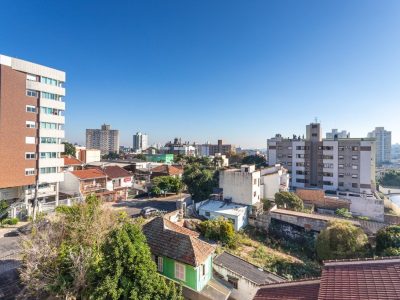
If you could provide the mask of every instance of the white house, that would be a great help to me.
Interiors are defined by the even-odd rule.
[[[242,165],[240,169],[229,169],[220,171],[219,183],[219,187],[223,189],[223,195],[224,199],[231,199],[232,202],[236,204],[250,205],[250,206],[254,205],[260,201],[260,171],[256,171],[254,165]]]
[[[261,198],[264,198],[272,200],[277,192],[283,191],[287,191],[289,188],[289,175],[286,169],[278,164],[274,166],[261,169]]]
[[[247,225],[248,221],[248,208],[246,205],[242,205],[234,203],[229,203],[224,201],[218,200],[206,200],[195,204],[196,209],[200,215],[208,219],[214,219],[219,217],[223,217],[229,220],[233,223],[235,231],[239,230],[243,227]]]
[[[253,299],[260,287],[266,284],[278,283],[286,280],[279,276],[269,272],[266,272],[254,265],[234,255],[224,252],[213,259],[213,267],[215,276],[226,282],[226,283],[231,289],[231,294],[229,299],[240,300],[248,300]]]

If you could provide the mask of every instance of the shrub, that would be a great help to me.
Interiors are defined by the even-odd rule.
[[[235,247],[235,233],[233,225],[230,221],[220,216],[219,218],[211,220],[204,221],[199,224],[199,229],[202,234],[205,238],[216,241],[220,241],[223,245],[227,245],[229,247]]]
[[[1,223],[3,225],[15,225],[19,222],[18,218],[5,218],[7,219],[3,219]]]
[[[346,221],[332,221],[334,222],[329,222],[327,228],[321,231],[317,238],[316,245],[316,251],[318,256],[321,260],[332,259],[341,259],[359,257],[363,255],[366,249],[368,239],[363,230],[360,228]]]
[[[265,198],[261,199],[261,200],[263,204],[263,209],[264,211],[268,211],[274,206],[274,202]]]
[[[336,215],[346,218],[352,218],[352,213],[346,208],[339,208],[341,209],[337,209],[335,212]]]
[[[299,211],[303,210],[304,207],[303,202],[297,195],[291,192],[287,192],[283,191],[285,192],[279,192],[275,194],[275,203],[276,203],[278,207],[285,208],[292,210]]]
[[[376,241],[376,250],[377,254],[382,255],[388,256],[391,255],[397,251],[400,252],[400,225],[392,225],[381,229],[377,232]]]

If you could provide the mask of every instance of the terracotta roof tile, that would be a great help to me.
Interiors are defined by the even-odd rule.
[[[132,176],[131,173],[124,169],[118,166],[106,166],[102,168],[98,168],[101,170],[110,178],[115,178],[128,177]]]
[[[197,266],[203,263],[215,250],[213,246],[199,239],[197,233],[185,228],[179,226],[161,217],[157,217],[147,223],[143,227],[143,231],[153,254],[165,256],[186,264]]]
[[[268,284],[264,286],[257,291],[256,296],[252,299],[257,300],[318,300],[318,295],[320,284],[320,279],[308,279],[306,280],[302,280],[285,282],[274,284]]]
[[[74,157],[69,155],[70,156],[63,156],[64,160],[64,166],[83,165],[84,163],[78,159]]]
[[[161,165],[151,169],[152,172],[155,173],[162,173],[166,175],[172,176],[173,175],[179,175],[183,174],[183,170],[178,168],[174,166],[168,165]]]
[[[105,178],[106,176],[107,175],[100,170],[96,169],[84,169],[86,170],[81,170],[71,171],[70,173],[74,175],[80,179],[88,179],[101,178]]]

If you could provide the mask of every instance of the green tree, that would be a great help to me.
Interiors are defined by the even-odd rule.
[[[173,282],[168,282],[157,273],[156,265],[152,259],[150,251],[140,227],[137,224],[125,223],[122,226],[111,231],[101,249],[101,259],[98,267],[94,272],[93,282],[97,282],[90,297],[92,299],[149,299],[172,299],[183,299],[181,295],[181,291]]]
[[[120,158],[120,155],[118,153],[114,152],[111,152],[102,156],[103,159],[115,160]]]
[[[65,149],[63,153],[61,154],[65,155],[69,155],[74,156],[76,155],[76,150],[74,145],[70,143],[66,142],[63,142]]]
[[[352,213],[346,208],[339,208],[341,209],[337,209],[335,212],[336,215],[346,218],[352,218]]]
[[[316,249],[317,255],[321,260],[336,259],[342,259],[358,257],[362,256],[365,252],[368,239],[363,230],[349,222],[345,221],[333,221],[328,223],[328,227],[321,231],[316,240]]]
[[[249,156],[245,156],[242,161],[243,164],[253,164],[257,167],[265,166],[266,164],[266,160],[264,156],[258,155],[251,155]]]
[[[183,184],[180,178],[175,177],[171,176],[158,176],[160,177],[155,177],[153,180],[153,186],[151,192],[156,195],[160,195],[162,191],[163,192],[165,196],[167,193],[173,193],[177,194],[181,192],[183,188]]]
[[[379,184],[384,186],[391,187],[400,187],[400,171],[392,170],[385,172],[383,176],[378,180]]]
[[[378,255],[388,256],[399,255],[400,253],[400,225],[391,225],[381,229],[377,232],[376,241],[376,251]]]
[[[218,218],[204,221],[199,224],[199,229],[203,236],[208,239],[222,242],[222,244],[231,247],[235,247],[235,234],[234,227],[232,222],[222,217]]]
[[[138,154],[134,156],[135,158],[140,160],[145,161],[147,160],[146,155],[142,154]]]
[[[198,164],[196,162],[195,164],[187,165],[184,170],[184,174],[183,175],[182,180],[187,187],[188,191],[191,195],[193,200],[197,202],[207,199],[213,191],[213,188],[218,186],[218,184],[214,177],[216,176],[215,171],[203,168]]]
[[[1,221],[1,220],[6,219],[8,216],[8,208],[9,206],[6,200],[0,200],[0,223]]]
[[[284,192],[279,192],[275,194],[275,202],[279,208],[286,208],[290,210],[301,211],[304,207],[303,202],[295,193],[283,191]]]

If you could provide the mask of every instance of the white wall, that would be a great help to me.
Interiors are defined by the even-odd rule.
[[[244,210],[243,214],[241,214],[238,216],[225,214],[220,212],[210,211],[201,207],[200,207],[199,211],[199,215],[200,215],[208,219],[214,219],[222,216],[223,217],[229,219],[234,219],[235,221],[234,227],[235,231],[239,231],[240,229],[248,224],[247,210]],[[206,216],[206,212],[210,212],[210,216]]]
[[[68,172],[66,172],[64,176],[64,181],[62,182],[60,182],[60,192],[68,194],[73,194],[77,193],[78,194],[80,193],[79,186],[79,181],[77,177]]]
[[[278,172],[270,174],[266,174],[262,176],[261,177],[261,196],[262,198],[273,199],[275,198],[275,194],[280,191],[281,176],[282,172],[283,171],[278,171]]]

